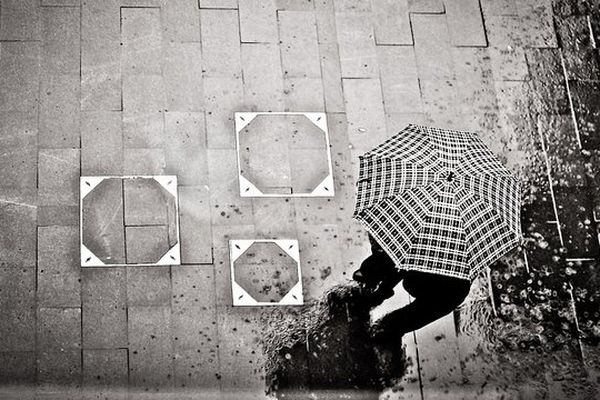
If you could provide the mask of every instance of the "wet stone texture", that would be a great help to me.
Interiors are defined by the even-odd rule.
[[[579,133],[581,138],[582,148],[588,150],[600,150],[600,135],[599,131],[600,121],[600,88],[600,82],[586,81],[573,81],[570,86],[572,95],[573,107]]]

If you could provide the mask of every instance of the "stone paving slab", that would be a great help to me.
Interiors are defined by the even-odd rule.
[[[241,44],[241,57],[243,69],[244,85],[244,101],[247,111],[281,111],[283,107],[283,72],[281,68],[279,46],[271,43],[257,43],[253,44]]]
[[[116,111],[122,109],[121,103],[120,42],[120,12],[117,0],[111,0],[102,4],[94,2],[82,2],[81,14],[81,109],[87,111],[101,110],[106,111]]]
[[[172,295],[171,299],[172,315],[172,330],[175,352],[195,351],[205,357],[203,365],[211,365],[210,370],[213,374],[210,379],[214,385],[218,371],[217,348],[218,332],[216,308],[216,291],[214,283],[215,275],[213,264],[207,265],[182,266],[172,269]]]
[[[83,384],[87,387],[92,387],[96,389],[104,387],[122,388],[121,390],[126,387],[128,380],[128,353],[127,349],[84,349],[82,353],[83,355]]]
[[[445,80],[454,78],[454,74],[450,49],[450,35],[445,16],[441,15],[431,15],[411,14],[411,19],[413,27],[414,42],[415,42],[414,48],[419,75],[420,78],[426,80]]]
[[[38,206],[37,221],[37,226],[51,226],[55,225],[68,226],[79,226],[79,206]]]
[[[162,23],[163,27],[162,32],[162,37],[166,40],[173,42],[189,43],[190,42],[200,42],[199,13],[199,0],[185,0],[177,2],[161,2]]]
[[[314,226],[298,224],[297,234],[300,251],[305,300],[318,299],[322,296],[326,288],[333,286],[333,282],[339,283],[341,271],[346,271],[347,266],[342,262],[342,253],[339,249],[339,232],[338,228],[335,224]]]
[[[234,116],[233,110],[243,109],[243,87],[241,78],[216,78],[206,77],[204,80],[206,131],[207,133],[206,138],[207,148],[212,149],[235,149],[235,139]]]
[[[34,0],[12,0],[3,2],[0,15],[0,40],[5,41],[25,41],[29,40],[31,41],[40,39],[40,5],[38,1]]]
[[[314,13],[302,11],[278,11],[278,17],[280,36],[281,62],[283,72],[285,78],[296,78],[300,77],[317,78],[321,78],[321,71],[319,59],[319,50],[315,18]]]
[[[290,79],[284,79],[283,87],[284,95],[283,105],[284,103],[284,111],[290,111],[299,110],[313,112],[323,111],[325,108],[325,96],[323,92],[323,84],[320,78],[288,78]]]
[[[319,47],[320,51],[321,66],[323,93],[325,104],[324,109],[328,112],[344,112],[344,101],[341,76],[341,68],[337,44],[333,43],[320,43]]]
[[[166,159],[164,150],[159,148],[123,148],[123,174],[131,176],[136,175],[166,175]]]
[[[122,118],[123,144],[125,148],[160,148],[164,146],[164,116],[162,112],[150,110],[148,111],[137,111],[129,110],[122,113]],[[162,80],[158,75],[152,78],[157,85],[162,87]],[[140,81],[139,84],[143,86],[145,84]],[[153,89],[147,89],[150,91]]]
[[[208,9],[213,9],[211,8],[220,9],[237,9],[238,5],[238,0],[199,0],[199,6],[202,10],[203,8]]]
[[[380,76],[382,88],[384,106],[386,114],[420,112],[422,111],[421,98],[418,73],[414,51],[413,47],[405,46],[379,46],[377,49],[378,63],[380,68]]]
[[[410,13],[432,13],[436,14],[439,13],[443,13],[445,9],[444,4],[441,0],[408,0],[409,8]]]
[[[44,307],[79,307],[81,303],[80,290],[81,290],[80,279],[79,234],[77,227],[57,226],[49,226],[47,227],[39,227],[37,234],[38,244],[37,248],[38,254],[37,283],[38,305]]]
[[[128,306],[165,306],[170,304],[171,298],[171,272],[169,267],[147,266],[149,267],[127,267],[127,302]]]
[[[86,112],[82,113],[81,127],[81,176],[108,175],[122,175],[123,171],[123,142],[121,112],[102,112]]]
[[[80,0],[42,0],[41,5],[43,7],[75,7],[80,6],[81,2]]]
[[[126,261],[129,264],[153,264],[158,263],[163,256],[169,251],[169,240],[168,227],[165,225],[154,225],[152,226],[125,226],[125,239]]]
[[[162,70],[165,85],[166,99],[165,110],[178,111],[201,111],[203,98],[202,94],[203,90],[202,85],[202,60],[200,43],[196,42],[189,43],[167,43],[163,45],[164,52]]]
[[[528,76],[528,71],[526,63],[522,40],[516,36],[515,32],[517,32],[520,26],[520,20],[509,16],[498,16],[486,18],[486,26],[489,43],[489,51],[494,73],[494,80],[526,80]]]
[[[237,168],[236,151],[227,149],[222,150],[218,149],[209,149],[208,154],[209,176],[210,182],[209,187],[211,224],[214,226],[225,225],[233,226],[236,225],[245,225],[253,223],[251,198],[239,198],[239,189]],[[213,240],[213,246],[216,247],[216,245]]]
[[[295,237],[296,230],[294,217],[295,213],[292,203],[280,198],[252,198],[253,221],[256,234],[256,238],[263,239],[279,238],[292,239]]]
[[[145,391],[163,391],[173,387],[173,352],[170,331],[170,308],[166,306],[137,307],[128,307],[128,331],[129,353],[129,381],[130,385]]]
[[[219,354],[222,390],[227,398],[227,392],[243,391],[245,399],[264,398],[265,378],[262,368],[263,358],[261,347],[260,309],[245,307],[224,308],[218,306],[219,346]]]
[[[343,85],[346,102],[346,112],[348,123],[348,133],[350,144],[355,151],[362,152],[369,150],[386,139],[387,135],[385,124],[385,112],[383,106],[382,94],[380,89],[381,84],[379,79],[343,79]]]
[[[121,42],[121,71],[124,76],[135,75],[139,74],[146,75],[161,74],[161,49],[162,41],[161,35],[160,12],[159,8],[128,8],[120,8]]]
[[[230,210],[226,210],[225,204],[221,203],[217,204],[213,204],[211,193],[206,186],[201,186],[197,187],[179,187],[179,208],[181,248],[181,260],[182,264],[211,264],[213,260],[211,237],[212,222],[212,212],[215,205],[222,205],[224,211],[236,214],[235,206]]]
[[[64,385],[76,385],[81,383],[82,368],[81,349],[64,349],[66,350],[44,351],[38,352],[38,369],[37,376],[40,383],[52,384],[60,381]]]
[[[335,11],[334,0],[314,0],[315,17],[317,26],[317,35],[319,44],[335,44],[337,40],[335,17]]]
[[[190,112],[168,112],[164,114],[165,122],[165,133],[166,137],[165,144],[166,173],[178,176],[178,185],[183,186],[208,184],[208,170],[206,149],[207,147],[207,131],[204,113]]]
[[[35,352],[4,352],[0,352],[0,383],[6,385],[17,384],[21,383],[26,384],[35,380],[36,366],[36,359]],[[22,396],[24,394],[20,393],[18,394]]]
[[[239,2],[239,14],[240,38],[242,43],[250,43],[254,42],[267,43],[277,43],[278,32],[277,25],[277,18],[276,5],[274,0],[248,0]]]
[[[479,1],[475,0],[460,0],[454,1],[444,2],[447,19],[448,27],[451,37],[451,42],[454,46],[477,47],[487,47],[487,42],[483,20]]]
[[[74,75],[79,78],[81,63],[80,35],[81,31],[80,25],[81,21],[80,10],[74,7],[50,7],[41,9],[42,33],[41,61],[43,62],[43,69],[45,74],[50,75]]]
[[[483,14],[487,16],[515,15],[518,13],[517,4],[517,0],[481,0],[481,6]]]
[[[376,53],[374,33],[368,14],[355,11],[351,12],[336,13],[336,22],[337,38],[342,78],[372,78],[378,76],[377,56]]]
[[[0,327],[0,331],[3,339],[0,343],[0,351],[31,351],[35,350],[35,326],[36,322],[35,317],[35,271],[30,268],[14,268],[0,267],[0,281],[2,284],[2,292],[0,313],[3,323]]]
[[[43,351],[50,351],[54,350],[62,351],[66,349],[77,349],[81,348],[81,308],[39,308],[37,313],[38,321],[38,331],[37,335],[39,348],[43,349]]]
[[[7,41],[0,44],[0,50],[2,54],[0,61],[0,69],[4,72],[0,78],[0,110],[5,111],[34,111],[37,106],[39,91],[40,61],[40,42],[31,42]]]
[[[35,167],[37,155],[36,154],[37,143],[36,130],[28,130],[26,122],[21,128],[20,132],[16,130],[10,129],[13,132],[8,132],[9,135],[2,138],[1,142],[5,151],[0,155],[0,177],[2,180],[2,187],[19,189],[34,188],[37,180],[37,168]]]
[[[80,166],[80,149],[41,149],[38,154],[38,201],[42,204],[52,206],[59,206],[78,205]]]
[[[373,14],[373,19],[378,22],[374,24],[375,36],[375,41],[377,45],[412,45],[413,41],[408,10],[408,0],[395,1],[389,0],[376,0],[371,2],[371,6]]]
[[[82,285],[81,295],[82,319],[82,340],[84,349],[115,349],[127,346],[127,277],[125,269],[120,267],[110,269],[102,268],[84,268],[81,273]]]
[[[80,78],[76,75],[66,75],[63,74],[54,76],[43,76],[40,89],[40,129],[38,139],[39,146],[53,148],[76,148],[80,147],[80,115],[79,107],[80,91]]]
[[[241,76],[240,44],[239,19],[237,10],[222,10],[202,9],[200,12],[202,47],[203,74],[207,77],[225,77],[232,78]]]
[[[36,261],[36,237],[37,197],[35,191],[30,191],[3,189],[0,195],[0,221],[4,229],[4,233],[0,238],[0,265],[5,266],[18,266],[31,267],[35,265]]]

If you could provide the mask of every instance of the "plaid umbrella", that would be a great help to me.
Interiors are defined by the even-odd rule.
[[[520,184],[474,133],[434,128],[410,124],[396,135],[361,156],[356,203],[353,217],[360,221],[377,242],[395,262],[399,268],[440,274],[472,280],[477,273],[517,245],[521,236],[520,223]]]

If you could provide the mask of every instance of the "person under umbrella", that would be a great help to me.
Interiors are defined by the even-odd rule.
[[[401,281],[407,292],[414,298],[411,303],[386,315],[372,326],[374,340],[387,340],[420,328],[453,311],[467,297],[472,280],[487,266],[518,245],[521,237],[520,220],[520,186],[518,181],[474,133],[441,129],[411,124],[396,135],[359,157],[360,165],[356,203],[353,215],[367,230],[371,244],[372,255],[365,259],[353,276],[372,296],[384,299],[392,296],[394,287]]]

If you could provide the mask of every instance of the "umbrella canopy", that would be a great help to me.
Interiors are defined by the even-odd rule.
[[[516,246],[521,236],[520,223],[520,184],[478,137],[475,133],[440,129],[411,124],[382,144],[360,156],[360,167],[354,215],[401,269],[436,273],[471,280],[484,268]]]

